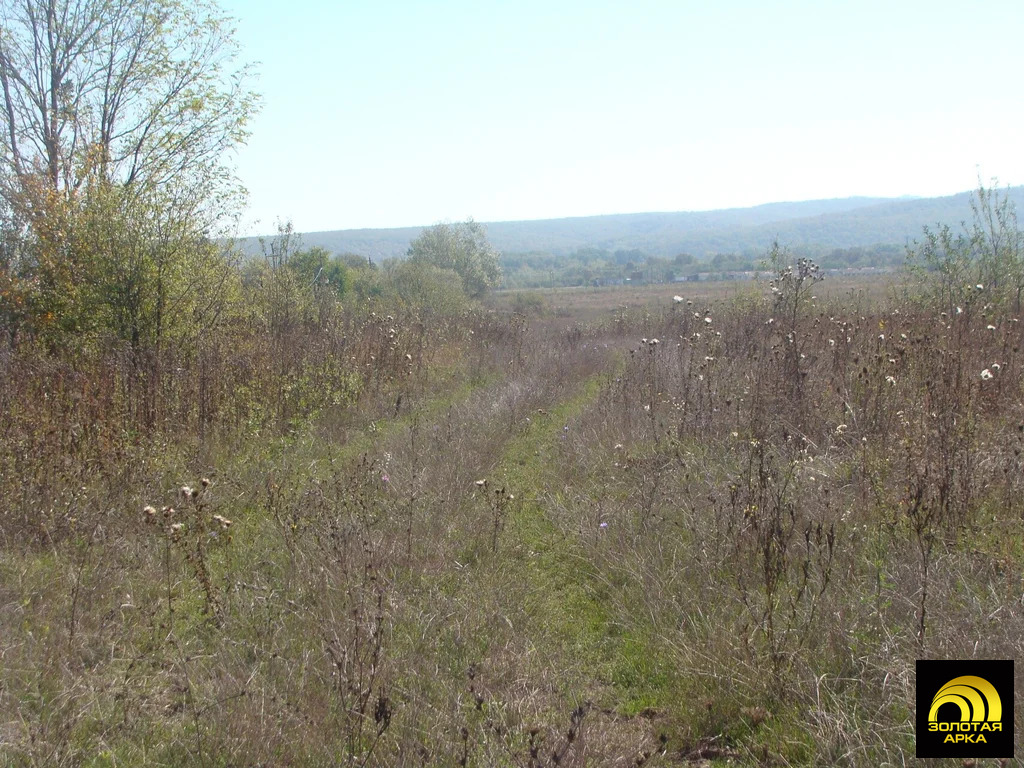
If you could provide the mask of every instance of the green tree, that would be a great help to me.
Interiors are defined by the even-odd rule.
[[[292,262],[301,252],[301,235],[295,232],[292,221],[278,221],[276,235],[269,238],[260,238],[259,243],[263,258],[251,261],[245,271],[246,306],[252,320],[264,326],[267,332],[275,336],[282,336],[289,333],[302,323],[312,322],[313,314],[311,281],[303,275],[304,269],[302,257],[297,263],[297,268],[293,268]]]
[[[988,188],[981,183],[971,200],[972,222],[956,233],[948,225],[925,229],[923,240],[908,249],[906,262],[912,274],[917,276],[919,289],[928,300],[948,314],[966,310],[979,302],[1020,314],[1024,297],[1024,236],[1019,227],[1013,201],[994,187]]]
[[[390,298],[420,309],[427,309],[443,314],[452,314],[460,312],[465,309],[467,302],[467,295],[461,288],[460,277],[454,270],[442,268],[423,260],[410,259],[403,261],[389,261],[385,267],[385,293],[392,293]]]
[[[0,0],[0,196],[24,243],[15,276],[32,284],[38,317],[51,318],[61,330],[86,330],[100,324],[137,345],[156,341],[186,318],[203,323],[219,315],[219,306],[208,312],[184,312],[212,276],[204,267],[219,261],[216,280],[226,279],[227,252],[212,245],[242,201],[243,192],[223,161],[225,152],[242,141],[257,98],[246,86],[248,69],[234,67],[237,50],[229,20],[213,2],[182,3],[177,0]]]
[[[188,345],[221,318],[227,298],[237,283],[236,261],[226,247],[213,240],[159,191],[147,196],[132,195],[121,186],[100,181],[83,194],[68,240],[69,251],[88,258],[85,280],[78,290],[77,302],[63,318],[75,322],[74,331],[105,330],[130,343],[134,351],[168,339]]]
[[[460,277],[465,295],[477,299],[499,284],[501,277],[501,270],[497,251],[488,243],[483,226],[472,220],[457,224],[441,223],[426,229],[411,243],[408,253],[410,261],[429,264],[444,270],[451,270]]]
[[[341,257],[332,256],[330,252],[318,245],[301,251],[292,255],[287,265],[297,276],[301,284],[307,286],[315,292],[324,292],[339,298],[346,292],[349,283],[348,268]]]

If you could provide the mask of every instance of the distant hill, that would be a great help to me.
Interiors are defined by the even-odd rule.
[[[902,244],[920,236],[924,227],[941,223],[953,226],[970,219],[970,191],[946,197],[909,199],[856,197],[839,199],[773,203],[752,207],[699,212],[625,214],[540,220],[485,223],[490,242],[503,253],[544,252],[562,256],[584,246],[612,250],[639,249],[653,256],[670,256],[685,252],[702,258],[716,254],[766,250],[776,237],[784,246],[841,248],[882,244]],[[334,253],[352,252],[377,260],[404,255],[411,241],[422,231],[423,227],[343,230],[302,233],[304,246],[321,246]],[[1006,190],[1017,207],[1024,207],[1024,186]],[[248,252],[259,252],[256,238],[247,238],[242,245]]]

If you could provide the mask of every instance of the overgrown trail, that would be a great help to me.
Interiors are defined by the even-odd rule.
[[[433,603],[446,605],[451,624],[436,647],[447,653],[451,671],[473,676],[466,684],[466,696],[478,697],[480,721],[493,723],[500,712],[506,727],[528,729],[529,723],[562,722],[567,725],[584,712],[581,741],[574,745],[574,755],[585,764],[588,754],[648,755],[645,761],[659,758],[658,706],[669,696],[672,678],[652,639],[635,626],[620,626],[605,599],[608,590],[577,536],[569,535],[549,517],[547,505],[568,491],[560,448],[584,412],[623,367],[616,354],[608,352],[600,371],[582,379],[553,399],[534,403],[524,426],[507,436],[490,466],[481,468],[482,487],[475,483],[478,511],[495,516],[481,520],[481,545],[452,571],[444,572],[435,588],[427,589]],[[495,539],[484,535],[492,525],[501,530]]]

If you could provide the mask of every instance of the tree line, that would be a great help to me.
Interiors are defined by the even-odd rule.
[[[319,308],[355,289],[364,297],[391,295],[455,307],[497,285],[501,269],[480,224],[442,224],[425,231],[410,249],[408,263],[377,269],[350,256],[335,256],[316,249],[302,251],[290,227],[282,229],[257,264],[243,262],[231,239],[245,201],[245,191],[226,158],[244,141],[260,103],[249,66],[239,62],[239,49],[230,18],[211,0],[0,0],[0,321],[8,344],[30,338],[52,349],[113,337],[136,351],[191,342],[214,326],[243,319],[266,325]]]
[[[503,254],[500,260],[506,288],[528,288],[616,285],[628,282],[665,283],[698,277],[727,276],[734,273],[765,271],[765,251],[752,249],[737,253],[727,252],[701,258],[686,252],[670,257],[654,256],[640,249],[624,249],[612,250],[587,246],[564,256],[543,252]],[[907,250],[904,245],[880,244],[871,247],[858,246],[846,248],[800,247],[792,249],[797,257],[812,258],[824,269],[871,268],[891,268],[901,266],[905,261]]]

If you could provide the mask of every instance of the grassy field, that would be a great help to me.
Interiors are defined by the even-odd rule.
[[[983,290],[958,312],[908,298],[894,282],[821,281],[797,271],[769,283],[726,283],[496,294],[487,307],[454,317],[348,311],[329,325],[268,337],[229,327],[196,349],[166,351],[141,366],[116,347],[54,356],[15,347],[0,354],[0,763],[14,765],[791,766],[940,764],[914,758],[914,662],[920,658],[1013,658],[1024,634],[1024,391],[1019,318],[988,306]]]

